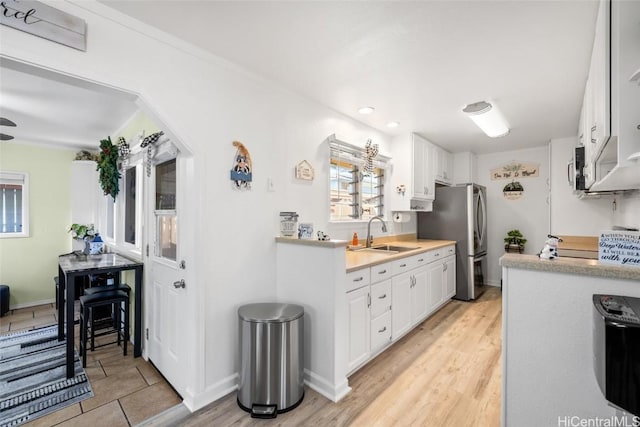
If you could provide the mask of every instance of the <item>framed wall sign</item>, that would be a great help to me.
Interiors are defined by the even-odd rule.
[[[23,0],[5,0],[0,3],[0,24],[8,26],[82,51],[86,51],[86,22],[82,19],[37,1]]]
[[[304,160],[295,166],[295,176],[297,179],[304,180],[312,181],[314,178],[314,169],[308,161]]]
[[[605,263],[623,265],[627,266],[640,267],[640,232],[636,232],[619,230],[605,231],[600,234],[599,241],[599,261]]]

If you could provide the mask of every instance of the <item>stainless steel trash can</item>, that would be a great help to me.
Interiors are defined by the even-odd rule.
[[[303,321],[304,309],[300,305],[276,303],[257,303],[241,306],[238,310],[240,325],[240,375],[237,399],[238,405],[244,410],[251,413],[253,418],[275,418],[278,414],[294,409],[302,402],[304,395],[303,370]]]

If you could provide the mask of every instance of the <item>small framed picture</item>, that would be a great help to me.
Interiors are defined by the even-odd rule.
[[[312,239],[313,237],[313,224],[311,223],[300,223],[298,227],[298,238],[301,239]]]

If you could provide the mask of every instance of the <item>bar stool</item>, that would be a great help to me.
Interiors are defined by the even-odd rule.
[[[96,346],[98,347],[115,343],[120,344],[120,340],[123,339],[123,353],[126,357],[127,351],[127,343],[129,339],[129,296],[125,291],[117,290],[106,290],[101,292],[96,292],[91,295],[85,295],[80,297],[81,310],[80,325],[80,352],[82,356],[83,363],[83,367],[86,367],[87,342],[90,326],[91,340],[91,351],[95,350],[94,340],[96,336],[100,336],[115,333],[117,334],[117,341]],[[96,333],[96,325],[91,312],[98,307],[118,305],[121,306],[124,302],[124,320],[122,323],[119,314],[113,324],[114,328],[100,333]]]
[[[115,308],[116,304],[114,304],[110,310],[96,310],[92,312],[91,321],[95,323],[96,319],[104,320],[107,316],[114,322],[114,326],[120,322],[122,314],[124,311],[122,304],[118,304],[118,309]],[[112,290],[123,291],[130,297],[131,287],[125,283],[114,285],[104,285],[89,287],[84,290],[84,295],[91,295]],[[91,334],[91,351],[95,351],[95,335]]]

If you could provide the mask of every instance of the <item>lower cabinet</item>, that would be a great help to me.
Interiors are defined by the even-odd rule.
[[[370,353],[370,286],[366,286],[346,293],[348,312],[349,341],[348,348],[348,370],[351,371],[359,366],[368,360]]]
[[[352,373],[391,343],[405,334],[436,310],[446,301],[455,295],[455,254],[440,259],[441,253],[454,253],[452,246],[441,250],[428,252],[352,272],[347,274],[346,293],[348,312],[348,372]]]
[[[443,278],[444,286],[444,299],[449,299],[455,296],[456,292],[456,267],[455,254],[444,259],[444,280]]]

